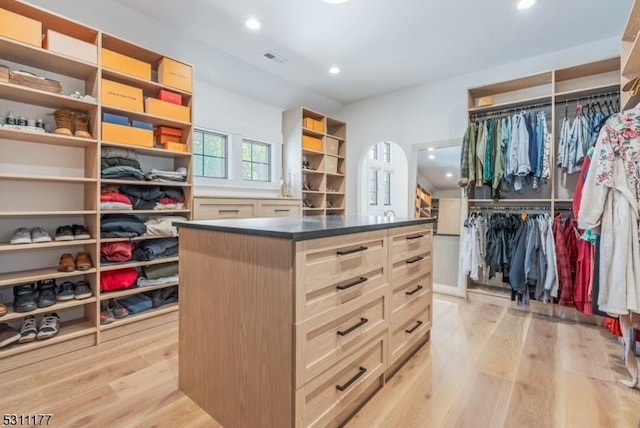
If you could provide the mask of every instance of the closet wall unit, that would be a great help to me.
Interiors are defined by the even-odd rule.
[[[428,190],[419,184],[417,184],[416,188],[414,218],[427,217],[431,217],[432,205],[432,197]]]
[[[290,182],[292,197],[302,199],[303,215],[344,215],[346,207],[346,123],[306,108],[297,108],[283,112],[284,156],[284,165],[283,172]]]
[[[621,88],[634,79],[640,76],[640,42],[638,36],[640,29],[640,3],[636,0],[633,4],[629,17],[622,36],[621,57]],[[621,106],[622,110],[627,110],[636,106],[640,101],[640,90],[635,96],[628,92],[621,92]]]
[[[516,212],[524,208],[547,211],[551,214],[557,210],[570,210],[578,174],[567,174],[556,165],[561,125],[566,112],[575,117],[577,103],[587,104],[590,100],[606,98],[615,101],[620,91],[620,58],[617,57],[545,72],[525,77],[481,87],[468,89],[468,115],[470,121],[502,114],[512,114],[529,109],[541,109],[545,111],[548,129],[551,133],[552,139],[550,158],[551,173],[549,179],[541,183],[539,189],[535,191],[529,183],[520,191],[501,192],[500,199],[493,199],[490,186],[485,185],[478,187],[471,183],[464,204],[467,212],[512,209]],[[501,274],[497,274],[492,280],[483,277],[478,281],[467,280],[467,292],[470,299],[486,301],[511,306],[511,291],[508,284],[503,284]],[[568,309],[553,305],[544,305],[536,301],[531,301],[531,305],[525,306],[528,310],[546,313],[564,313]]]
[[[157,97],[160,89],[181,94],[184,107],[192,107],[191,92],[157,83],[158,64],[164,56],[21,1],[0,0],[0,8],[42,23],[42,35],[51,30],[84,42],[96,53],[95,62],[82,59],[72,51],[64,54],[6,36],[0,28],[0,64],[12,70],[26,70],[61,83],[64,91],[59,94],[0,80],[0,121],[11,112],[16,117],[43,118],[47,133],[0,126],[0,197],[4,202],[0,208],[0,294],[9,311],[0,321],[19,329],[25,316],[35,315],[39,322],[43,313],[56,312],[62,320],[59,334],[53,338],[0,348],[0,373],[11,369],[78,349],[93,346],[124,335],[158,326],[177,319],[177,303],[126,317],[106,325],[100,325],[100,303],[110,298],[127,296],[177,284],[131,289],[106,294],[100,292],[100,278],[102,273],[110,270],[176,261],[177,257],[149,262],[130,262],[114,265],[100,264],[100,244],[123,239],[100,239],[101,216],[112,212],[100,210],[101,185],[180,186],[184,191],[186,208],[176,211],[138,210],[121,212],[146,217],[153,215],[180,215],[191,219],[191,152],[192,120],[179,120],[103,104],[103,78],[141,89],[145,97]],[[156,126],[168,126],[182,129],[182,152],[152,146],[129,145],[105,139],[101,133],[103,113],[113,113]],[[69,300],[29,312],[17,313],[12,310],[13,286],[49,279],[64,281],[86,281],[92,289],[92,297],[82,300]],[[187,182],[173,183],[101,179],[101,148],[118,147],[134,150],[138,156],[144,172],[154,168],[165,170],[185,167],[188,171]],[[42,227],[54,238],[57,226],[83,224],[92,236],[88,239],[27,244],[9,244],[12,234],[18,228]],[[52,133],[56,127],[52,113],[60,108],[85,113],[89,120],[90,139]],[[149,64],[151,75],[145,79],[103,66],[102,47]],[[94,265],[87,271],[61,272],[56,267],[62,253],[76,254],[80,251],[88,252]],[[93,98],[73,98],[68,96],[75,91]],[[131,240],[140,241],[156,238],[140,236]]]

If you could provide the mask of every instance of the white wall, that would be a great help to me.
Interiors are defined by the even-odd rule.
[[[616,37],[597,42],[487,69],[459,76],[446,80],[423,85],[368,99],[347,105],[338,112],[338,117],[348,123],[348,169],[352,171],[356,168],[363,150],[373,141],[394,141],[403,147],[409,157],[409,183],[415,182],[417,166],[415,158],[412,154],[414,144],[434,142],[433,146],[449,146],[451,139],[461,140],[466,124],[467,92],[468,88],[506,80],[548,70],[620,55],[620,43]],[[348,207],[355,207],[356,183],[352,181],[347,184]]]

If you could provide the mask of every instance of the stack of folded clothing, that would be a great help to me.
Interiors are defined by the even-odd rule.
[[[101,243],[100,253],[101,255],[101,260],[103,263],[114,262],[123,262],[131,260],[133,256],[134,247],[134,243],[130,241],[119,241],[115,242]]]
[[[153,299],[145,294],[135,294],[118,300],[119,303],[126,307],[130,314],[135,314],[151,309],[153,306]]]
[[[152,307],[155,308],[163,306],[168,304],[173,303],[178,301],[178,286],[174,286],[163,289],[156,290],[143,294],[152,298]]]
[[[172,224],[175,222],[183,222],[188,220],[184,217],[178,216],[157,216],[155,217],[150,217],[145,220],[146,231],[145,235],[150,236],[178,236],[178,228]]]
[[[165,187],[149,186],[121,185],[119,188],[120,193],[124,194],[131,200],[134,210],[146,210],[150,209],[161,210],[176,210],[185,208],[184,201],[185,201],[184,192],[181,187]]]
[[[148,181],[169,182],[185,182],[187,179],[187,169],[183,167],[179,167],[176,171],[168,171],[155,169],[151,169],[145,176]]]
[[[140,287],[166,284],[178,281],[178,262],[173,262],[171,263],[160,264],[142,267],[142,275],[138,278],[137,285]]]
[[[138,271],[133,268],[126,268],[124,269],[102,272],[100,276],[100,290],[103,292],[107,292],[131,288],[135,285],[138,275]]]
[[[157,239],[141,242],[133,253],[133,259],[140,261],[146,261],[155,260],[161,258],[172,257],[178,254],[178,238],[164,238],[162,239]]]
[[[101,223],[101,238],[129,238],[141,235],[146,232],[146,227],[143,221],[138,217],[134,215],[122,214],[108,214],[102,216]]]
[[[103,186],[101,190],[100,202],[100,206],[102,210],[132,210],[133,208],[131,201],[127,196],[119,192],[118,186]]]
[[[159,199],[157,203],[154,208],[156,210],[178,210],[185,209],[184,203],[185,199],[183,189],[179,187],[168,187],[163,189],[163,197]]]
[[[144,180],[144,175],[141,169],[136,153],[129,149],[109,147],[103,147],[101,150],[101,177],[107,179],[113,179]]]

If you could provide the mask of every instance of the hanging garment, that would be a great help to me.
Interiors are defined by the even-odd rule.
[[[483,165],[487,142],[487,137],[488,131],[487,126],[487,122],[483,121],[479,126],[479,130],[476,147],[475,156],[475,161],[476,165],[475,169],[476,175],[475,179],[476,187],[482,187],[483,183],[483,177],[484,167]]]
[[[539,112],[541,116],[541,120],[543,127],[543,147],[542,151],[543,153],[541,178],[545,180],[549,179],[551,175],[550,169],[551,165],[551,153],[552,137],[549,131],[547,124],[546,116],[544,111]]]
[[[560,133],[560,140],[559,145],[557,162],[557,166],[565,170],[566,170],[568,166],[569,156],[569,141],[571,137],[571,129],[569,121],[569,118],[565,115],[562,122]]]
[[[573,306],[573,297],[571,277],[571,268],[570,261],[565,241],[564,230],[561,223],[561,217],[559,213],[554,216],[553,225],[553,233],[555,241],[556,257],[556,261],[558,272],[558,289],[555,294],[552,292],[552,297],[559,298],[559,304],[566,306]]]
[[[477,125],[475,122],[471,122],[468,126],[464,136],[461,150],[460,171],[461,182],[462,186],[468,186],[471,182],[475,180],[475,161],[473,158],[475,151],[477,129]]]
[[[525,268],[525,264],[526,246],[528,230],[526,221],[522,221],[518,229],[515,240],[515,246],[510,265],[509,279],[512,290],[521,294],[525,292],[527,287]]]
[[[493,175],[494,157],[493,153],[495,144],[495,122],[491,119],[487,121],[487,131],[486,144],[484,153],[483,172],[483,183],[492,184]]]
[[[588,122],[583,113],[583,105],[578,105],[577,110],[577,114],[572,127],[570,143],[570,155],[569,164],[567,168],[567,173],[570,174],[578,172],[585,156],[590,142],[589,137],[590,134]]]
[[[530,139],[524,116],[523,114],[517,116],[515,131],[512,136],[512,145],[515,147],[515,151],[512,147],[512,173],[515,177],[514,182],[514,190],[519,191],[524,187],[524,179],[531,171],[531,166],[529,160],[529,149]]]
[[[594,253],[595,249],[593,243],[583,240],[578,240],[578,252],[576,268],[576,275],[573,300],[577,309],[582,312],[588,315],[592,315],[591,302],[591,291]]]

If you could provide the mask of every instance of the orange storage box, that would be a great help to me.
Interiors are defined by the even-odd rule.
[[[134,127],[107,123],[102,122],[102,140],[108,142],[118,143],[137,146],[148,147],[153,147],[153,131]]]
[[[42,23],[38,21],[18,14],[5,9],[0,8],[0,35],[25,43],[39,47],[42,47]]]
[[[187,152],[187,145],[182,143],[171,142],[167,142],[162,144],[162,147],[167,150],[178,151],[183,152]]]
[[[314,120],[314,125],[313,129],[319,132],[324,132],[324,129],[323,122],[319,120]]]
[[[184,122],[190,122],[191,118],[191,110],[189,107],[178,105],[153,98],[145,98],[145,112],[149,114],[161,117]]]
[[[304,135],[302,137],[302,147],[306,149],[317,151],[322,151],[322,139],[315,137]]]
[[[102,67],[121,72],[123,73],[138,77],[145,80],[151,80],[151,65],[142,61],[130,57],[104,48],[102,48]]]
[[[158,136],[159,135],[164,135],[173,136],[181,138],[183,134],[183,133],[182,129],[163,126],[160,126],[155,129],[154,134],[154,135]]]
[[[44,49],[88,62],[93,64],[97,64],[97,45],[54,31],[47,29],[47,33],[42,43]]]
[[[182,105],[182,97],[180,94],[165,90],[159,90],[158,95],[158,99],[167,102],[179,105]]]
[[[142,89],[104,79],[102,79],[101,96],[102,101],[105,106],[107,106],[138,112],[144,112],[143,103],[143,93]]]
[[[171,59],[164,56],[158,63],[158,82],[164,85],[191,93],[192,92],[193,78],[193,71],[191,66]]]

